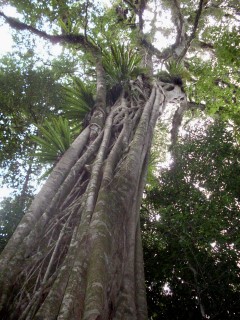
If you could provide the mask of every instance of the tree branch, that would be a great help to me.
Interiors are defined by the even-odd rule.
[[[139,2],[138,6],[133,3],[135,2],[128,0],[123,0],[124,4],[125,2],[130,9],[131,11],[132,9],[137,16],[138,14],[139,20],[139,30],[141,31],[141,35],[140,44],[146,48],[152,55],[156,56],[157,59],[161,60],[165,60],[172,56],[174,52],[174,48],[176,48],[179,44],[181,40],[182,36],[182,31],[184,23],[183,17],[180,11],[180,7],[178,1],[179,0],[174,0],[175,4],[177,4],[173,7],[175,8],[175,13],[178,18],[179,21],[177,30],[178,30],[177,34],[177,38],[175,43],[161,52],[161,51],[154,47],[146,38],[142,31],[143,27],[143,17],[142,19],[143,11],[145,10],[147,2],[143,0]],[[177,11],[176,9],[177,6]]]
[[[87,40],[86,27],[85,28],[85,36],[80,34],[74,35],[75,34],[59,35],[51,35],[37,29],[31,26],[21,22],[11,17],[7,17],[4,13],[0,11],[0,17],[3,17],[8,24],[14,29],[22,31],[26,30],[44,39],[48,40],[54,44],[59,43],[67,43],[75,45],[82,45],[84,49],[92,54],[96,61],[97,86],[96,99],[96,108],[100,108],[102,111],[101,117],[103,118],[105,117],[106,97],[106,91],[105,72],[102,63],[102,58],[101,51],[99,47],[93,43]],[[87,7],[86,9],[86,15],[87,13]]]
[[[51,35],[43,31],[37,29],[31,26],[17,20],[17,19],[10,17],[6,16],[3,12],[0,11],[0,17],[3,17],[5,20],[13,29],[21,31],[28,31],[40,37],[49,41],[54,44],[59,43],[67,43],[77,45],[81,45],[86,49],[94,50],[95,51],[99,51],[99,48],[87,40],[86,37],[80,34],[56,35]]]
[[[151,53],[157,57],[157,58],[161,60],[166,58],[168,56],[168,52],[171,50],[169,48],[167,49],[162,52],[156,48],[149,42],[147,40],[144,36],[143,34],[143,37],[141,41],[141,44],[146,48],[151,51]]]
[[[171,144],[169,149],[171,150],[175,145],[177,141],[178,137],[179,128],[180,128],[182,121],[184,112],[188,109],[188,107],[187,103],[181,103],[179,107],[176,110],[173,117],[172,124],[172,128],[170,132],[171,136]]]
[[[202,12],[203,8],[204,0],[200,0],[199,3],[198,9],[196,14],[194,23],[192,32],[190,36],[188,41],[190,46],[191,41],[195,38],[195,37],[199,22]]]
[[[146,47],[151,50],[151,51],[157,58],[161,60],[165,60],[169,58],[174,55],[174,52],[178,57],[180,53],[176,52],[179,51],[181,47],[185,47],[187,40],[187,36],[185,31],[185,27],[183,15],[182,15],[180,7],[179,2],[178,0],[173,0],[171,5],[172,11],[173,16],[176,23],[177,31],[177,33],[175,43],[161,52],[157,49],[145,39],[143,39],[142,44]]]
[[[181,11],[180,6],[178,0],[173,0],[173,3],[172,12],[175,17],[175,19],[177,27],[177,36],[174,44],[173,47],[176,48],[184,41],[185,41],[186,37],[184,21]]]
[[[199,2],[198,9],[196,13],[195,19],[191,35],[189,37],[183,51],[182,52],[179,56],[178,60],[181,61],[183,59],[189,48],[193,39],[195,38],[197,29],[198,27],[200,18],[202,13],[204,2],[204,0],[200,0]]]
[[[133,2],[134,1],[127,0],[123,0],[123,2],[127,4],[129,7],[131,11],[132,9],[137,16],[138,14],[139,20],[139,28],[142,32],[144,23],[143,17],[143,13],[146,7],[147,1],[145,0],[141,0]]]
[[[175,54],[176,55],[179,62],[183,59],[189,48],[193,39],[195,38],[198,26],[204,3],[204,0],[200,0],[199,3],[194,22],[192,31],[190,36],[188,37],[185,31],[185,27],[184,18],[182,14],[179,2],[179,0],[173,0],[172,3],[172,11],[173,17],[175,21],[177,29],[177,33],[175,43],[169,48],[163,51],[161,55],[166,59]]]
[[[198,104],[194,102],[184,102],[180,104],[180,105],[176,110],[173,117],[172,124],[172,128],[170,132],[171,136],[171,144],[169,148],[171,150],[172,150],[176,143],[178,139],[178,135],[180,127],[182,123],[183,116],[185,112],[185,111],[190,110],[198,109],[203,110],[207,107],[206,106],[202,104]]]
[[[201,41],[199,39],[198,43],[200,48],[210,50],[212,51],[214,49],[214,45],[210,43],[205,43],[207,42]]]
[[[87,33],[88,19],[88,12],[89,4],[89,0],[86,1],[85,14],[85,18],[84,33],[86,40],[87,38]]]
[[[188,102],[187,103],[187,109],[192,110],[197,109],[202,110],[202,111],[206,109],[206,105],[204,104],[194,102],[190,101]]]
[[[195,286],[195,287],[197,295],[198,301],[199,306],[201,314],[203,318],[206,318],[205,309],[205,308],[202,302],[201,295],[201,289],[199,285],[198,277],[198,273],[196,269],[189,263],[188,262],[189,268],[193,273]]]
[[[183,59],[190,46],[193,39],[195,38],[197,29],[198,27],[204,4],[204,0],[200,0],[199,3],[194,22],[192,31],[190,36],[188,38],[185,29],[185,25],[183,16],[180,7],[178,0],[173,0],[172,5],[172,13],[176,23],[177,29],[177,33],[175,43],[161,52],[150,43],[143,37],[142,41],[142,45],[143,45],[155,55],[159,60],[165,60],[169,58],[175,54],[179,62]]]

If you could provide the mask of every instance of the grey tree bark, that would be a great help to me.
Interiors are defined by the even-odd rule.
[[[98,88],[100,98],[93,118],[89,125],[80,135],[63,157],[30,207],[1,256],[0,265],[1,274],[0,279],[1,296],[0,313],[1,319],[13,319],[24,320],[35,319],[62,320],[139,319],[147,319],[142,249],[139,222],[139,209],[146,176],[147,165],[154,127],[167,102],[173,102],[184,99],[184,94],[179,87],[158,82],[146,83],[140,76],[137,81],[132,81],[130,94],[123,92],[108,114],[104,113],[101,108],[105,94],[100,84]]]

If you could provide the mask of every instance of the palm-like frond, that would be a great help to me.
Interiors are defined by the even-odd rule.
[[[116,44],[115,43],[111,45],[110,50],[105,50],[103,53],[103,64],[107,75],[107,79],[110,85],[113,85],[118,83],[127,81],[135,77],[142,72],[143,72],[143,68],[140,67],[141,58],[137,52],[128,46]]]
[[[179,63],[175,61],[170,61],[165,64],[165,66],[166,70],[162,70],[158,72],[157,76],[160,81],[168,83],[172,83],[180,85],[181,83],[181,85],[188,79],[189,79],[190,74],[189,73],[182,63]]]
[[[62,30],[66,33],[70,33],[72,29],[72,22],[70,18],[68,17],[64,23],[63,19],[59,18],[58,21],[59,24]]]
[[[34,141],[38,144],[38,149],[34,155],[39,158],[40,162],[47,163],[56,162],[61,156],[69,147],[72,141],[72,136],[69,124],[67,120],[61,117],[53,118],[48,121],[46,120],[43,125],[38,127],[40,135],[38,136],[33,136],[32,139]]]
[[[169,74],[173,77],[179,76],[180,77],[185,79],[189,78],[189,73],[183,64],[173,60],[166,63],[166,69]]]
[[[94,85],[90,84],[86,84],[81,80],[77,78],[73,80],[73,86],[71,87],[64,87],[66,104],[63,110],[65,117],[72,121],[77,121],[79,122],[83,120],[86,114],[87,113],[93,108],[94,104],[94,99],[93,95],[94,91]]]

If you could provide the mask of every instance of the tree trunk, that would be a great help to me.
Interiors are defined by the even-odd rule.
[[[95,123],[91,123],[80,135],[63,157],[47,181],[39,195],[35,199],[2,254],[0,262],[0,284],[1,292],[0,319],[37,320],[66,320],[147,319],[147,308],[146,304],[142,250],[139,221],[139,209],[144,186],[148,159],[154,127],[158,117],[162,112],[167,102],[185,98],[180,88],[159,83],[149,84],[140,78],[131,83],[131,91],[121,95],[108,114],[103,129]],[[94,125],[96,130],[92,133]]]

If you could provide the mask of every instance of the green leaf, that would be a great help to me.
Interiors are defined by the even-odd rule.
[[[128,81],[133,78],[136,78],[137,75],[146,71],[140,66],[141,58],[137,51],[133,50],[130,46],[116,43],[112,43],[109,50],[103,50],[103,63],[107,76],[108,81],[110,86],[114,86],[116,84],[123,83]]]
[[[80,123],[84,118],[87,113],[93,108],[95,102],[94,97],[95,85],[91,84],[87,84],[77,78],[73,78],[73,87],[63,87],[65,94],[65,105],[63,108],[63,112],[65,117],[74,122]]]
[[[72,141],[72,136],[69,124],[67,120],[59,116],[58,118],[53,118],[44,122],[42,126],[38,126],[39,136],[32,136],[32,140],[38,144],[38,148],[34,156],[38,157],[41,162],[55,162],[63,155],[65,151],[69,148]]]

